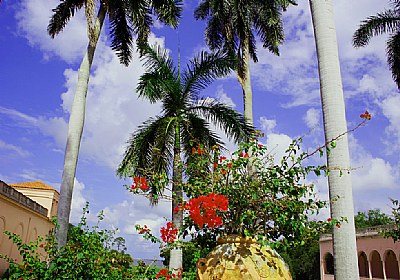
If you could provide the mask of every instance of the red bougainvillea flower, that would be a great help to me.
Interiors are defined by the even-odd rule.
[[[219,163],[215,162],[213,164],[214,169],[217,168],[218,164]]]
[[[177,227],[176,229],[172,222],[168,222],[166,226],[167,227],[162,227],[160,230],[161,235],[161,239],[166,243],[172,243],[176,240],[178,232],[178,231]]]
[[[259,143],[258,142],[258,147],[263,147],[263,144]]]
[[[249,158],[249,154],[246,152],[243,157],[245,158]]]
[[[227,166],[228,168],[232,168],[232,163],[228,163]]]
[[[336,225],[337,228],[340,228],[341,226],[338,222]]]
[[[222,211],[228,211],[228,200],[225,196],[221,195],[217,195],[211,192],[208,196],[203,195],[196,198],[192,198],[186,205],[189,210],[189,214],[194,223],[201,228],[206,225],[210,228],[218,227],[222,225],[222,218],[217,215],[217,210]]]
[[[169,271],[166,269],[161,269],[156,276],[157,279],[161,277],[166,277],[166,279],[170,279]]]
[[[244,155],[244,153],[242,151],[239,155],[239,157],[243,157]]]
[[[197,152],[196,148],[193,147],[192,150],[192,154],[195,154]]]
[[[360,118],[368,120],[371,120],[372,116],[368,111],[364,111],[366,112],[362,114],[361,113]]]
[[[136,190],[138,188],[143,191],[147,191],[149,188],[148,183],[145,177],[141,177],[135,176],[133,180],[134,181],[131,187],[133,189],[131,190]]]
[[[141,228],[139,228],[139,234],[144,234],[150,232],[150,229],[146,226],[148,225],[145,225]]]
[[[219,158],[219,162],[221,162],[227,159],[225,156],[220,156]]]
[[[331,222],[331,220],[333,219],[329,218],[328,217],[327,222]]]
[[[174,210],[174,214],[176,214],[182,209],[178,206],[175,206]]]

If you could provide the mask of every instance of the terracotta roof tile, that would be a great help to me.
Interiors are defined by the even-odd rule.
[[[45,184],[44,183],[39,181],[34,181],[36,182],[24,182],[12,184],[8,184],[11,186],[17,188],[26,188],[37,189],[48,190],[52,190],[54,191],[55,189]]]

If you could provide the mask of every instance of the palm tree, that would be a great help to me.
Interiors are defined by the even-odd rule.
[[[195,19],[208,20],[207,26],[205,32],[206,41],[211,50],[221,49],[233,53],[238,58],[239,62],[237,69],[237,77],[242,88],[243,93],[244,115],[248,123],[253,125],[252,101],[252,92],[250,76],[250,58],[257,63],[256,46],[256,38],[253,32],[256,32],[264,47],[273,53],[279,55],[278,47],[284,40],[281,16],[281,12],[287,8],[290,4],[296,4],[294,0],[250,0],[246,1],[232,0],[202,0],[195,12]]]
[[[148,47],[144,49],[147,72],[141,76],[137,90],[140,96],[148,99],[152,102],[162,101],[162,114],[145,122],[137,131],[133,133],[123,159],[117,171],[120,176],[148,176],[148,170],[152,174],[162,174],[167,177],[172,171],[172,210],[182,202],[182,171],[180,167],[182,157],[189,158],[192,153],[192,148],[201,144],[205,148],[210,148],[216,144],[223,144],[218,136],[209,128],[210,122],[223,130],[227,136],[237,142],[245,140],[251,134],[252,130],[245,122],[244,118],[237,112],[228,106],[209,98],[199,98],[200,92],[216,79],[229,73],[234,65],[235,60],[224,56],[221,51],[211,54],[203,52],[191,61],[187,67],[182,73],[174,67],[171,59],[160,48],[156,49]],[[170,262],[170,269],[175,270],[182,267],[182,248],[171,249]],[[163,188],[153,187],[150,176],[150,195],[154,204],[163,192]],[[172,221],[176,228],[181,228],[183,223],[182,211],[176,213],[172,212]]]
[[[393,78],[397,85],[398,89],[400,89],[400,0],[389,0],[391,3],[393,8],[369,17],[360,24],[359,28],[355,32],[353,36],[353,45],[356,47],[363,47],[367,45],[372,37],[386,33],[390,33],[389,38],[386,44],[387,61],[391,70]]]
[[[331,1],[327,0],[310,0],[310,4],[313,22],[318,61],[323,115],[324,122],[325,140],[328,143],[340,135],[344,135],[337,139],[337,146],[327,154],[327,162],[330,174],[328,178],[331,213],[331,218],[339,220],[343,217],[347,217],[347,222],[342,223],[340,227],[333,227],[333,242],[335,273],[335,279],[339,280],[348,279],[359,279],[358,272],[358,267],[354,221],[354,213],[350,172],[350,164],[348,142],[346,133],[347,129],[343,91],[342,85],[333,11]]]
[[[146,42],[153,22],[151,16],[155,14],[162,21],[175,27],[181,10],[179,4],[181,0],[155,0],[151,1],[141,0],[114,0],[100,1],[100,6],[96,17],[94,20],[95,0],[61,0],[60,4],[54,9],[48,27],[49,36],[54,37],[62,31],[76,11],[84,7],[88,23],[88,33],[89,41],[86,52],[79,69],[78,80],[69,122],[67,141],[64,160],[64,166],[61,185],[59,206],[57,215],[59,227],[57,231],[57,236],[59,248],[66,244],[73,188],[79,150],[84,123],[85,114],[86,98],[91,68],[97,44],[106,15],[108,15],[110,22],[111,47],[115,50],[122,64],[128,65],[131,59],[133,35],[136,35],[138,44]]]

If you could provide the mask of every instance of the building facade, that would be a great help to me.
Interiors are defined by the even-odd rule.
[[[383,238],[378,232],[383,228],[377,227],[358,230],[357,233],[357,241],[358,261],[360,280],[373,279],[383,279],[387,280],[400,279],[400,242],[393,242],[393,239],[389,238]],[[334,275],[333,252],[332,239],[332,235],[323,235],[320,239],[319,243],[320,247],[320,258],[321,280],[334,280]]]
[[[51,222],[51,218],[56,215],[59,197],[59,193],[53,188],[41,182],[28,182],[9,185],[0,180],[0,254],[6,255],[11,258],[19,262],[21,258],[16,246],[9,240],[8,236],[4,234],[4,230],[17,234],[21,237],[23,242],[28,243],[36,240],[38,236],[45,236],[54,227]],[[4,259],[0,259],[0,277],[7,270],[8,264]]]

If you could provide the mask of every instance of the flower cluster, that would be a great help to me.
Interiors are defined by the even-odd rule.
[[[147,191],[149,188],[148,183],[145,177],[141,177],[135,176],[133,180],[133,183],[131,187],[132,190],[136,190],[139,189],[143,191]]]
[[[204,153],[205,151],[205,149],[202,149],[200,143],[197,148],[197,149],[193,147],[192,150],[192,154],[196,154],[200,155]]]
[[[361,113],[360,118],[367,120],[371,120],[372,116],[368,111],[364,111],[366,112],[362,114]]]
[[[150,233],[150,229],[146,226],[148,225],[144,225],[142,228],[140,225],[137,225],[136,228],[139,234],[143,234]]]
[[[160,278],[161,277],[165,277],[165,280],[169,280],[180,279],[182,278],[182,267],[179,272],[177,274],[173,273],[171,273],[166,269],[161,269],[157,275],[156,274],[156,279]]]
[[[166,243],[174,243],[175,239],[177,238],[178,230],[174,225],[172,222],[168,222],[166,226],[167,227],[162,227],[160,230],[161,235],[161,239]]]
[[[206,225],[210,228],[215,228],[220,226],[223,224],[221,216],[218,216],[217,210],[222,211],[227,211],[229,202],[227,198],[223,195],[219,195],[214,193],[210,193],[209,195],[202,195],[198,197],[193,198],[181,208],[178,206],[174,209],[175,213],[181,210],[188,210],[190,217],[196,225],[202,228]]]

